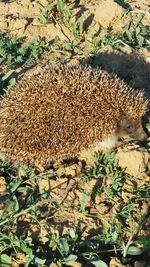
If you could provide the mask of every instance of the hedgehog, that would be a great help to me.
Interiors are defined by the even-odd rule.
[[[35,162],[43,166],[47,166],[52,162],[56,162],[75,157],[83,150],[91,147],[110,148],[118,146],[122,142],[132,140],[143,140],[146,135],[142,126],[142,118],[148,107],[148,101],[145,97],[143,91],[137,91],[131,88],[116,76],[108,73],[100,69],[94,69],[88,66],[69,66],[62,65],[57,67],[43,68],[40,73],[29,76],[25,75],[18,83],[15,89],[8,91],[2,98],[0,102],[0,158],[15,165],[20,161],[26,164],[34,165]]]

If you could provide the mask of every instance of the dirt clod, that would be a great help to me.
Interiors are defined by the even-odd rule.
[[[138,147],[134,148],[133,146],[132,149],[124,151],[123,152],[120,148],[118,151],[117,155],[119,159],[119,165],[123,168],[125,168],[128,173],[135,176],[140,174],[146,171],[146,167],[148,163],[149,159],[149,153],[145,151],[138,151]]]
[[[99,5],[96,8],[95,16],[95,20],[100,23],[103,27],[107,27],[113,22],[122,17],[124,12],[124,9],[114,1],[112,0],[107,0],[105,1],[101,1]]]

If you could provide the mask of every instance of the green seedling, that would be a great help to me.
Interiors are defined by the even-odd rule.
[[[144,16],[144,14],[140,14],[137,16],[137,20],[134,22],[132,19],[128,22],[126,24],[124,28],[124,32],[123,37],[125,42],[132,47],[136,48],[145,47],[149,47],[150,45],[149,40],[150,34],[150,30],[148,26],[144,26],[142,22],[142,20]]]
[[[46,24],[50,22],[50,14],[49,16],[52,7],[51,6],[49,3],[42,11],[38,19],[42,24]]]
[[[0,88],[2,95],[4,90],[5,91],[6,91],[10,89],[15,86],[16,82],[15,71],[13,70],[8,71],[5,75],[3,75],[0,79]]]

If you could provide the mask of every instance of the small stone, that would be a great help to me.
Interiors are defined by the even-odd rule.
[[[124,151],[123,151],[120,149],[118,149],[118,151],[117,156],[119,160],[119,164],[121,167],[126,169],[126,172],[130,174],[135,176],[140,174],[143,172],[145,172],[147,164],[148,164],[149,157],[149,153],[144,151],[138,151],[137,148],[132,147],[132,150]]]
[[[7,184],[5,178],[1,176],[0,179],[0,195],[2,195],[6,192],[7,188]]]
[[[122,17],[124,12],[124,9],[119,5],[112,0],[105,0],[107,1],[102,1],[97,7],[95,13],[95,21],[99,22],[103,27],[108,27],[112,21],[116,20]]]

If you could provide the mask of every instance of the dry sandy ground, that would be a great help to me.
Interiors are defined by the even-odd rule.
[[[89,201],[90,217],[83,215],[76,209],[81,201],[82,195],[83,185],[78,184],[78,176],[76,176],[76,171],[80,173],[80,165],[75,165],[65,170],[64,175],[58,174],[57,180],[44,180],[40,182],[39,187],[51,192],[52,196],[62,202],[64,206],[64,210],[56,214],[55,221],[49,222],[61,229],[62,221],[66,227],[70,226],[72,227],[76,226],[80,227],[81,232],[85,232],[85,236],[89,234],[95,234],[95,227],[100,231],[102,223],[106,223],[108,213],[113,217],[117,211],[117,205],[112,210],[107,199],[96,199],[94,204]],[[41,13],[41,9],[47,5],[47,0],[20,0],[16,1],[0,1],[0,27],[1,31],[8,29],[10,30],[10,35],[24,38],[28,41],[40,35],[49,40],[53,39],[57,34],[63,41],[65,36],[58,24],[51,23],[42,25],[39,21],[38,18]],[[125,80],[129,78],[130,84],[136,88],[145,88],[147,96],[150,97],[150,51],[144,48],[136,51],[127,46],[123,47],[120,52],[116,51],[109,46],[100,49],[101,63],[102,68],[107,70],[112,71]],[[117,31],[121,30],[127,18],[124,12],[124,4],[118,4],[124,1],[115,1],[111,0],[101,1],[94,1],[72,1],[75,14],[83,14],[85,18],[89,18],[87,25],[91,31],[97,31],[100,25],[105,27],[111,25],[113,29]],[[129,146],[118,150],[118,154],[120,165],[127,168],[127,172],[133,175],[137,175],[142,172],[146,174],[141,178],[137,178],[136,187],[149,179],[145,172],[149,159],[149,154],[144,147],[142,152],[137,145],[131,147]],[[127,6],[133,7],[133,13],[144,12],[145,16],[143,23],[150,26],[150,1],[146,0],[129,0]],[[125,186],[131,189],[127,191],[132,193],[135,184],[130,183]],[[45,226],[41,224],[40,234],[44,235]],[[125,202],[128,200],[128,192],[122,194]],[[67,29],[63,29],[70,38],[73,38]],[[5,181],[1,178],[1,188],[5,186]],[[94,221],[95,214],[99,216],[100,220]],[[94,184],[89,184],[85,186],[92,188]],[[37,230],[36,224],[34,229],[32,229],[32,233]],[[146,202],[143,210],[139,212],[143,213],[146,207]],[[34,69],[30,72],[36,71],[39,66]],[[47,56],[51,59],[51,53]],[[103,220],[105,214],[105,220]]]

